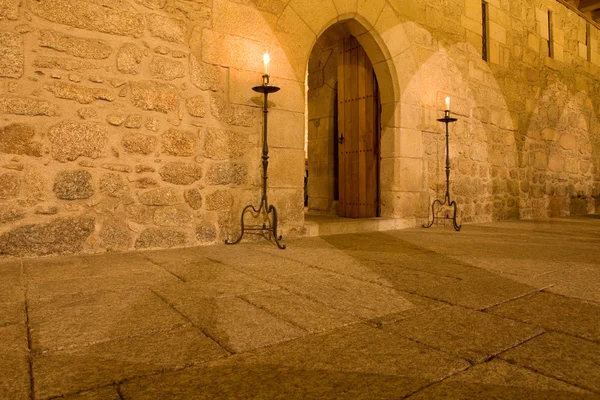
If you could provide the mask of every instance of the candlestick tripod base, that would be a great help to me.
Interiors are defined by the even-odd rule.
[[[460,231],[462,226],[463,225],[458,225],[457,220],[457,203],[454,201],[450,201],[448,196],[443,202],[438,199],[434,201],[431,207],[431,211],[432,219],[430,223],[422,225],[423,228],[429,228],[433,226],[436,220],[452,220],[455,231]],[[452,217],[446,212],[444,217],[436,216],[435,207],[437,203],[441,207],[447,205],[453,208],[453,212]]]
[[[253,91],[264,94],[263,113],[263,138],[262,161],[263,172],[262,195],[259,208],[249,205],[245,206],[242,212],[241,219],[241,231],[239,236],[235,241],[225,240],[225,244],[231,245],[239,243],[242,239],[246,231],[260,232],[266,240],[274,241],[278,248],[283,250],[287,247],[279,242],[283,238],[278,233],[277,229],[278,221],[278,215],[275,206],[268,204],[267,190],[268,170],[268,145],[267,136],[268,94],[280,91],[279,87],[269,85],[269,76],[265,74],[263,77],[263,85],[259,86],[253,87]],[[254,219],[262,218],[262,224],[245,226],[244,218],[246,213],[250,213]]]
[[[264,238],[270,241],[273,240],[279,249],[286,249],[286,245],[280,243],[282,236],[278,235],[277,230],[278,221],[276,208],[272,205],[267,207],[266,201],[263,201],[258,209],[252,205],[248,205],[243,209],[241,217],[241,231],[239,237],[233,241],[226,240],[225,243],[230,245],[239,243],[243,238],[246,231],[260,232]],[[245,226],[244,216],[249,212],[255,219],[262,216],[263,220],[262,225],[253,225]]]
[[[460,231],[461,227],[457,222],[457,204],[455,201],[451,201],[450,196],[450,171],[449,138],[449,123],[457,122],[457,119],[450,116],[450,110],[445,110],[444,117],[436,120],[445,124],[446,132],[446,191],[444,201],[437,199],[432,203],[431,209],[432,219],[431,223],[422,225],[423,228],[429,228],[434,225],[436,219],[452,220],[453,224],[453,228],[457,231]],[[453,208],[453,214],[452,218],[447,212],[444,217],[436,217],[435,207],[437,203],[440,208],[446,205]]]

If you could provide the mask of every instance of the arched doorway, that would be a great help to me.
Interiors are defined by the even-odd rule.
[[[380,118],[381,112],[379,90],[373,65],[366,52],[344,23],[337,23],[325,31],[317,41],[311,53],[308,65],[307,94],[307,180],[308,210],[325,212],[343,217],[360,218],[379,216],[379,168]]]

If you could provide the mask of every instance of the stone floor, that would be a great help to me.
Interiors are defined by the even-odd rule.
[[[582,218],[542,221],[519,221],[465,226],[459,234],[449,228],[417,229],[308,238],[287,242],[288,249],[282,252],[266,241],[229,246],[213,246],[193,249],[5,261],[0,264],[0,399],[23,399],[275,399],[516,398],[521,399],[600,398],[600,219]]]

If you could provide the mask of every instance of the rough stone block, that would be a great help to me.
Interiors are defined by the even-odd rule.
[[[44,86],[45,89],[53,94],[58,98],[65,99],[74,100],[82,104],[89,104],[97,100],[115,101],[115,96],[113,92],[107,89],[101,88],[93,88],[81,86],[76,84],[72,84],[61,82],[56,82],[56,83]]]
[[[150,35],[170,42],[183,43],[186,35],[187,28],[186,24],[182,21],[156,14],[147,14],[148,28]]]
[[[7,114],[31,116],[59,116],[60,114],[58,106],[47,101],[20,97],[0,97],[0,114]]]
[[[0,77],[19,78],[23,75],[24,69],[24,57],[23,40],[22,35],[16,33],[0,32]]]
[[[54,184],[53,189],[54,192],[59,199],[69,200],[84,199],[91,197],[94,193],[94,188],[92,182],[92,176],[87,170],[76,170],[74,171],[63,171],[57,174]]]
[[[104,221],[100,230],[99,235],[102,246],[108,250],[117,251],[129,250],[132,246],[132,241],[131,232],[127,226],[123,221],[111,218]]]
[[[218,120],[223,123],[236,126],[250,127],[255,125],[257,121],[257,114],[256,109],[247,106],[233,105],[228,102],[219,95],[212,93],[210,106],[211,110],[211,114]]]
[[[304,148],[305,122],[305,118],[304,113],[298,113],[274,109],[269,112],[269,146],[277,147],[294,148],[299,149]]]
[[[201,96],[197,96],[186,99],[186,107],[190,115],[196,117],[204,117],[206,113],[206,108],[204,98]]]
[[[216,242],[217,235],[217,231],[215,225],[206,221],[204,221],[196,225],[195,231],[196,235],[196,240],[203,244]]]
[[[0,4],[0,20],[5,19],[13,20],[17,20],[19,15],[19,9],[22,0],[3,0]]]
[[[184,64],[180,61],[165,57],[155,56],[150,63],[149,68],[150,73],[154,78],[163,80],[170,81],[175,79],[184,77],[186,70]]]
[[[217,91],[221,85],[221,70],[218,66],[205,63],[199,60],[195,54],[190,54],[189,59],[189,67],[190,79],[193,85],[202,90],[206,90]]]
[[[181,203],[182,199],[181,192],[175,189],[171,188],[158,188],[139,194],[138,198],[140,202],[145,205],[156,206],[160,206],[173,205]]]
[[[229,211],[233,205],[234,199],[232,193],[228,190],[216,190],[206,196],[206,204],[205,206],[207,210],[216,211]]]
[[[201,179],[202,177],[202,168],[198,165],[193,163],[177,162],[169,162],[159,169],[159,173],[163,181],[179,185],[189,185]]]
[[[157,186],[158,186],[158,182],[154,179],[149,177],[143,177],[133,181],[134,187],[142,189],[153,188]]]
[[[131,82],[131,101],[133,105],[148,111],[157,111],[165,113],[172,111],[177,110],[179,103],[179,94],[177,88],[171,84],[152,81]]]
[[[41,30],[39,43],[41,47],[46,47],[60,52],[64,52],[70,55],[82,58],[97,59],[104,59],[108,58],[112,51],[111,47],[103,41],[98,39],[89,39],[71,36],[52,30]]]
[[[184,191],[184,198],[186,202],[192,209],[197,210],[202,209],[203,199],[201,190],[195,188],[193,189],[189,189]]]
[[[99,65],[91,62],[87,62],[75,59],[60,57],[38,56],[34,59],[33,66],[37,68],[50,69],[58,69],[68,71],[75,71],[89,69],[100,69]]]
[[[25,210],[19,207],[15,207],[14,205],[7,204],[3,204],[0,210],[0,224],[10,223],[24,218],[26,214]]]
[[[129,153],[135,154],[148,155],[152,153],[155,149],[157,144],[157,138],[153,136],[136,133],[132,133],[124,136],[121,143],[124,149]]]
[[[136,114],[131,114],[126,117],[124,124],[125,127],[131,129],[137,129],[141,128],[143,120],[143,119],[142,115]]]
[[[0,199],[9,199],[17,197],[19,193],[21,186],[20,177],[18,173],[12,172],[8,172],[6,173],[0,174]]]
[[[144,18],[143,14],[138,13],[130,6],[122,2],[115,7],[105,7],[101,4],[96,3],[84,0],[72,0],[66,3],[62,0],[45,0],[29,2],[29,9],[36,15],[49,21],[77,28],[124,36],[140,37],[144,29]]]
[[[287,188],[294,187],[299,188],[303,187],[303,181],[305,172],[305,158],[304,149],[289,149],[275,148],[270,151],[269,170],[269,187]]]
[[[42,143],[31,141],[35,135],[35,129],[32,125],[28,124],[15,123],[6,126],[0,129],[0,153],[15,154],[26,155],[38,157],[42,156]]]
[[[100,178],[100,192],[105,193],[112,197],[120,198],[128,194],[129,190],[128,186],[126,182],[123,178],[121,174],[113,172],[103,174]]]
[[[187,238],[185,233],[174,229],[170,229],[148,228],[140,234],[135,243],[135,248],[139,249],[156,248],[162,248],[183,247],[186,243]]]
[[[197,141],[194,134],[191,132],[174,129],[170,129],[161,135],[162,139],[162,151],[167,154],[175,156],[191,156],[196,153]]]
[[[105,155],[107,144],[108,146],[108,137],[106,129],[103,125],[91,122],[84,122],[64,121],[50,128],[48,136],[52,145],[51,151],[54,158],[59,161],[63,162],[76,160],[80,156],[95,158]]]
[[[117,59],[116,57],[117,67],[118,71],[125,74],[138,74],[140,70],[140,64],[143,58],[143,51],[133,44],[129,43],[126,43],[122,45],[117,53]]]
[[[155,224],[159,226],[172,227],[179,227],[189,225],[192,221],[192,216],[189,211],[179,207],[161,207],[154,212],[153,220]]]
[[[204,157],[217,160],[234,159],[239,158],[247,152],[249,147],[249,139],[247,134],[233,131],[223,130],[212,128],[208,128],[202,131],[204,136]]]
[[[206,179],[209,184],[214,185],[226,185],[231,184],[238,185],[246,182],[248,172],[248,167],[245,165],[227,163],[212,164],[208,170]]]
[[[52,222],[43,224],[35,224],[22,226],[0,235],[0,254],[16,256],[38,256],[56,254],[76,253],[81,251],[86,240],[94,230],[95,221],[93,217],[81,217],[61,218],[57,219]]]

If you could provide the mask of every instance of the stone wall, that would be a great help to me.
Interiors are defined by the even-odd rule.
[[[220,242],[237,233],[241,209],[247,202],[260,202],[259,142],[260,138],[260,103],[249,87],[260,82],[260,72],[235,71],[218,63],[207,63],[202,56],[203,30],[215,25],[215,12],[228,4],[222,1],[134,0],[0,0],[0,256],[27,256],[63,253],[177,247]],[[301,198],[300,184],[296,192],[286,178],[273,176],[274,185],[292,187],[270,196],[280,209],[284,231],[289,234],[301,221],[301,211],[294,213],[295,197]],[[280,154],[273,154],[274,167],[282,163]],[[274,111],[274,119],[284,119],[283,111]]]
[[[442,126],[435,120],[441,116],[444,97],[451,96],[453,113],[459,120],[452,128],[453,194],[460,206],[462,222],[593,213],[600,190],[600,66],[599,32],[594,26],[589,43],[585,39],[586,22],[554,0],[489,0],[489,62],[481,59],[481,2],[477,0],[451,1],[341,0],[0,0],[0,256],[21,256],[187,246],[218,242],[237,233],[242,206],[260,200],[261,98],[250,89],[261,82],[263,52],[270,52],[272,82],[283,89],[270,97],[269,130],[269,199],[277,206],[284,236],[302,233],[303,210],[305,79],[310,55],[323,31],[339,22],[360,41],[375,66],[382,98],[381,215],[410,220],[416,225],[427,216],[428,204],[444,190]],[[554,11],[554,58],[547,57],[546,10]],[[330,180],[331,162],[322,160]]]

